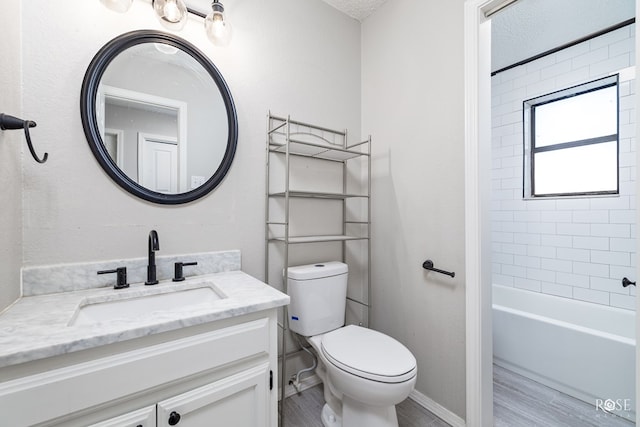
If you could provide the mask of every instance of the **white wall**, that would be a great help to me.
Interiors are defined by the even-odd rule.
[[[197,46],[210,57],[224,75],[234,97],[239,117],[239,138],[236,156],[228,176],[214,192],[204,199],[182,206],[158,206],[135,198],[116,186],[99,166],[86,143],[79,114],[79,94],[85,70],[98,49],[117,35],[135,29],[162,29],[152,13],[150,2],[137,0],[126,15],[107,10],[99,1],[70,0],[62,3],[36,0],[23,3],[24,73],[23,99],[25,114],[38,121],[37,145],[40,151],[50,151],[50,160],[44,167],[25,160],[24,205],[24,266],[146,256],[148,230],[157,229],[160,240],[160,255],[229,249],[241,249],[243,270],[259,278],[263,277],[265,132],[267,111],[294,115],[300,119],[340,128],[346,127],[358,135],[360,127],[360,27],[358,22],[340,13],[322,1],[273,0],[268,2],[253,0],[230,2],[227,8],[234,27],[234,39],[227,49],[213,47],[206,38],[201,18],[191,17],[185,29],[178,34]]]
[[[464,419],[465,415],[464,159],[463,1],[392,0],[387,2],[362,24],[362,99],[363,135],[373,134],[372,254],[373,258],[371,327],[389,334],[409,347],[419,361],[416,390]],[[430,257],[437,267],[457,272],[454,278],[424,271],[421,264]]]
[[[22,158],[23,146],[26,154],[25,161],[35,163],[28,152],[22,130],[12,130],[10,131],[0,131],[0,191],[0,310],[7,306],[19,296],[20,270],[22,259]],[[2,5],[2,13],[0,13],[0,24],[2,39],[0,47],[0,112],[22,118],[22,105],[20,96],[21,82],[20,74],[22,58],[20,54],[21,39],[21,2],[4,1]],[[35,128],[32,133],[37,142],[41,128]],[[42,156],[42,150],[39,146],[36,151]],[[34,116],[26,118],[35,120]]]
[[[492,78],[492,133],[493,169],[492,195],[493,283],[633,310],[635,306],[635,287],[623,288],[620,281],[625,276],[634,281],[636,264],[636,241],[635,236],[636,199],[635,182],[636,168],[635,81],[620,81],[619,144],[620,196],[606,197],[522,200],[523,159],[522,101],[606,76],[635,64],[635,25],[631,25],[532,62],[498,74]]]

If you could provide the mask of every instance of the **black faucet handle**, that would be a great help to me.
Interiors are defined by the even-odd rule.
[[[183,266],[190,266],[197,265],[197,262],[176,262],[174,265],[174,278],[171,280],[175,282],[183,281],[186,279],[185,278],[183,274]]]
[[[119,267],[113,270],[108,270],[98,271],[97,274],[110,274],[114,273],[118,275],[117,276],[116,284],[114,285],[114,289],[122,289],[130,287],[127,281],[127,271],[126,267]]]

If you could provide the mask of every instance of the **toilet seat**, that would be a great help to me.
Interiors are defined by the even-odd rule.
[[[400,383],[412,379],[416,374],[416,360],[410,351],[398,341],[382,333],[369,329],[353,325],[349,325],[322,335],[321,349],[327,360],[340,369],[357,376],[382,383]]]

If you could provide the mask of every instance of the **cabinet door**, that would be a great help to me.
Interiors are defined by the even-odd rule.
[[[156,427],[156,405],[152,405],[114,418],[90,425],[89,427]]]
[[[177,426],[182,427],[213,427],[218,426],[225,427],[229,426],[240,427],[265,427],[269,425],[269,367],[268,362],[255,367],[158,403],[157,408],[157,423],[159,427]]]

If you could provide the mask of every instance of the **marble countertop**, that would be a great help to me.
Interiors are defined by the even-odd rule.
[[[127,289],[115,290],[111,287],[26,297],[22,297],[0,315],[0,368],[150,335],[283,306],[289,303],[289,297],[266,284],[241,271],[229,271],[192,277],[183,282],[176,283],[166,280],[155,286],[146,286],[142,283],[133,284]],[[222,298],[207,304],[200,304],[187,310],[178,308],[150,313],[141,313],[133,319],[101,322],[85,325],[73,325],[78,307],[99,302],[107,302],[210,286]]]

